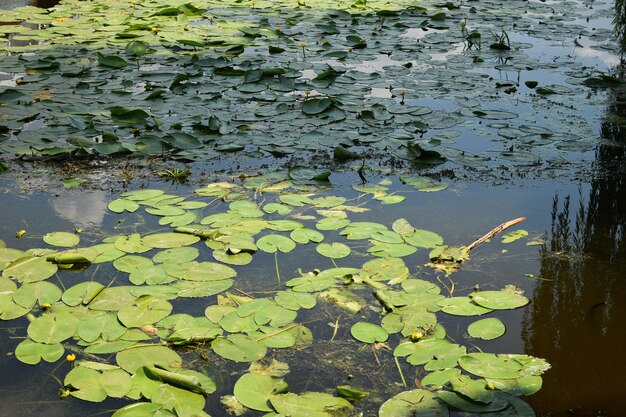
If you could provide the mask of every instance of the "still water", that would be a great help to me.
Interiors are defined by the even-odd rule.
[[[518,181],[511,185],[472,184],[456,180],[448,190],[436,193],[420,193],[401,187],[397,190],[408,198],[402,204],[383,206],[372,203],[371,211],[354,220],[370,219],[390,225],[397,218],[404,217],[417,227],[435,231],[449,244],[468,244],[503,221],[522,216],[528,217],[520,226],[533,237],[546,240],[544,246],[526,246],[522,241],[503,246],[497,238],[478,247],[461,270],[452,276],[458,295],[468,294],[477,284],[482,289],[499,289],[510,283],[520,287],[532,301],[530,305],[500,316],[507,326],[506,335],[494,341],[475,343],[478,348],[497,353],[526,353],[547,359],[553,367],[544,376],[543,389],[528,399],[539,416],[620,416],[626,388],[622,382],[624,368],[619,360],[625,355],[626,308],[622,301],[626,295],[623,227],[626,219],[624,177],[598,171],[598,179],[588,183],[564,181]],[[117,232],[119,216],[106,211],[106,204],[114,197],[103,191],[85,192],[68,190],[55,193],[2,194],[0,236],[10,247],[23,248],[34,246],[47,231],[83,229],[83,239],[98,241],[105,234]],[[25,319],[2,323],[0,346],[5,355],[0,359],[2,408],[13,416],[47,415],[51,416],[93,415],[120,407],[111,401],[91,407],[75,399],[61,400],[57,399],[58,381],[67,371],[68,363],[50,364],[46,370],[21,364],[10,355],[27,325]],[[277,286],[272,256],[257,256],[250,266],[239,270],[238,289],[244,291],[275,290]],[[345,382],[343,370],[328,373],[320,366],[310,369],[310,361],[304,360],[291,366],[299,381],[291,381],[292,389],[320,389]],[[304,248],[306,256],[285,254],[281,258],[281,271],[284,277],[297,276],[297,269],[327,268],[333,265]],[[357,175],[333,174],[331,195],[355,196],[349,185],[360,183]],[[404,259],[413,274],[434,281],[436,275],[422,266],[427,260],[427,253],[423,251]],[[453,339],[464,339],[466,326],[474,320],[447,316],[441,319]],[[322,344],[330,338],[329,317],[309,317],[314,335]],[[397,378],[395,369],[384,358],[390,352],[382,352],[382,378]],[[181,306],[186,312],[200,313],[211,300],[200,299],[193,305]],[[613,161],[620,148],[600,149],[597,156]],[[207,408],[213,416],[226,415],[216,403]],[[293,353],[298,357],[323,354],[313,345],[311,352]],[[337,338],[350,339],[349,328],[340,328]],[[159,227],[149,222],[136,226],[143,231]],[[14,238],[17,229],[27,229],[27,237],[20,239]],[[179,187],[168,192],[184,196],[189,190]],[[219,377],[227,380],[232,376],[224,370]],[[380,379],[370,375],[373,385]],[[359,370],[344,370],[357,375]],[[404,370],[409,375],[413,372],[410,367]],[[374,409],[365,415],[375,415]],[[149,184],[164,187],[168,184]]]

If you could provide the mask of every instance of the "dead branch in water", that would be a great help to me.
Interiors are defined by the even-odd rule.
[[[503,223],[496,227],[486,234],[480,238],[475,241],[467,247],[468,252],[475,248],[477,246],[481,244],[510,227],[515,225],[525,220],[525,217],[521,217]]]

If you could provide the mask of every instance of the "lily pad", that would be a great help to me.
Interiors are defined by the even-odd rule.
[[[383,342],[386,341],[389,335],[386,330],[379,325],[367,322],[358,322],[351,327],[351,333],[354,338],[362,342],[367,343]]]
[[[392,397],[383,403],[379,410],[379,417],[447,417],[449,414],[448,409],[446,406],[435,400],[435,395],[430,391],[419,389],[405,391]]]
[[[497,338],[501,336],[505,333],[505,326],[503,322],[497,318],[488,318],[477,321],[473,323],[468,326],[468,331],[469,335],[473,337],[478,338],[485,340],[492,340]]]
[[[249,373],[244,375],[235,383],[233,391],[236,399],[245,406],[253,410],[269,412],[274,410],[269,404],[269,397],[274,394],[282,393],[288,390],[288,386],[282,378],[255,373]]]
[[[339,259],[343,258],[347,256],[351,253],[351,249],[346,245],[338,242],[331,243],[333,244],[322,243],[316,247],[316,251],[322,255],[334,259]]]
[[[347,400],[324,393],[312,392],[308,392],[299,395],[294,393],[271,395],[270,400],[271,404],[278,413],[287,417],[299,417],[303,416],[312,417],[347,417],[353,407]]]
[[[522,295],[513,292],[505,291],[481,291],[479,292],[475,292],[469,295],[473,302],[485,308],[495,310],[513,309],[521,307],[529,303],[531,301]]]
[[[243,334],[233,334],[226,337],[220,337],[213,341],[211,345],[212,349],[219,355],[227,359],[237,362],[251,362],[262,359],[265,356],[267,349],[265,345]]]
[[[80,242],[80,238],[77,234],[65,232],[52,232],[47,234],[43,236],[43,240],[50,245],[54,246],[67,247],[74,247]]]

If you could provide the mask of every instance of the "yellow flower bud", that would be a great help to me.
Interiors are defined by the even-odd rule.
[[[72,353],[71,353],[66,356],[66,360],[69,362],[72,362],[76,360],[76,355]]]
[[[16,238],[22,238],[26,233],[26,231],[24,230],[18,230],[20,231],[16,232]]]

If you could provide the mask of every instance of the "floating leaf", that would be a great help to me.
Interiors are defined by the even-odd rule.
[[[449,187],[447,183],[437,181],[432,179],[428,177],[413,175],[403,175],[399,177],[403,183],[411,186],[415,188],[419,191],[426,192],[434,192],[443,190]]]
[[[116,362],[120,367],[131,374],[136,372],[140,367],[147,366],[157,366],[166,369],[178,368],[181,364],[182,360],[178,354],[173,350],[165,346],[155,345],[144,345],[123,350],[116,354]]]
[[[29,337],[36,342],[48,344],[53,344],[61,342],[75,335],[81,320],[71,313],[63,311],[46,314],[37,318],[30,323],[27,330]]]
[[[296,246],[295,242],[288,237],[276,234],[269,234],[260,238],[256,243],[258,248],[268,253],[274,253],[280,251],[286,253],[292,251]]]
[[[300,244],[307,244],[310,242],[314,242],[318,243],[323,241],[324,237],[321,233],[315,230],[303,227],[293,230],[290,234],[291,239]]]
[[[143,244],[141,237],[138,233],[133,233],[133,234],[121,236],[114,242],[115,248],[121,251],[128,253],[143,253],[149,251],[151,248]]]
[[[25,339],[16,346],[15,355],[18,360],[29,365],[36,365],[42,360],[49,362],[55,362],[63,356],[64,352],[64,348],[61,343],[47,344],[35,342],[29,339]]]
[[[528,236],[528,232],[520,229],[521,230],[517,230],[509,232],[503,235],[502,236],[502,243],[511,243],[524,237]]]
[[[20,282],[27,283],[45,280],[56,273],[57,269],[56,265],[46,260],[46,258],[40,257],[24,257],[16,260],[9,264],[4,270],[2,274],[3,278],[12,278]]]
[[[504,323],[497,318],[488,318],[477,321],[473,323],[468,326],[468,331],[469,335],[473,337],[478,338],[485,340],[492,340],[497,338],[501,336],[505,333],[505,327]]]
[[[152,248],[172,248],[186,246],[193,244],[199,241],[199,237],[192,235],[180,233],[160,233],[151,235],[142,237],[142,244]]]
[[[531,301],[522,295],[513,292],[505,291],[482,291],[469,294],[473,302],[485,308],[495,310],[513,309],[521,307],[529,303]]]
[[[429,391],[418,389],[402,392],[389,399],[382,404],[379,411],[379,417],[419,417],[423,416],[434,417],[447,417],[449,413],[446,406],[435,400],[435,395]]]
[[[143,296],[136,299],[134,304],[125,307],[119,310],[117,315],[121,323],[128,328],[133,327],[140,327],[144,325],[154,323],[162,319],[170,314],[172,310],[172,305],[167,301],[149,296]]]
[[[351,327],[351,333],[353,337],[362,342],[367,343],[383,342],[386,341],[389,335],[381,326],[372,323],[364,322],[358,322]]]
[[[504,355],[498,355],[487,353],[471,353],[460,358],[458,362],[461,367],[468,372],[481,377],[499,379],[514,379],[522,376],[522,366],[519,362]]]
[[[470,298],[461,296],[459,297],[452,297],[444,299],[438,302],[439,305],[445,313],[461,316],[476,316],[488,313],[494,310],[483,306],[479,305]]]
[[[236,271],[233,269],[227,266],[212,262],[199,262],[193,261],[177,265],[172,265],[167,268],[167,273],[172,276],[180,279],[192,281],[214,281],[225,280],[236,276]]]
[[[449,405],[462,411],[484,413],[497,411],[505,409],[508,405],[507,401],[496,397],[493,401],[486,404],[480,402],[474,401],[455,392],[447,391],[437,391],[437,398],[439,398]]]
[[[347,256],[351,253],[351,249],[346,245],[338,242],[331,243],[333,244],[322,243],[316,247],[316,251],[320,254],[329,258],[335,259],[339,259],[343,258]]]
[[[233,390],[235,397],[240,403],[249,408],[254,410],[268,412],[273,411],[273,409],[269,404],[269,397],[274,394],[282,393],[288,391],[288,386],[282,378],[255,373],[248,373],[239,378],[235,384]]]
[[[249,337],[242,334],[232,334],[226,337],[220,337],[213,341],[211,345],[212,349],[219,355],[227,359],[237,362],[250,362],[262,359],[265,356],[267,349],[265,345],[256,341]]]
[[[100,402],[109,397],[121,398],[129,392],[132,384],[130,375],[121,369],[113,370],[108,370],[101,372],[81,366],[76,366],[65,376],[64,385],[71,388],[70,394],[75,397],[84,400],[94,402]]]
[[[270,396],[270,401],[272,406],[278,413],[287,417],[299,417],[303,416],[312,417],[345,417],[354,408],[347,400],[324,393],[312,392],[308,392],[299,395],[291,393],[274,395]]]

